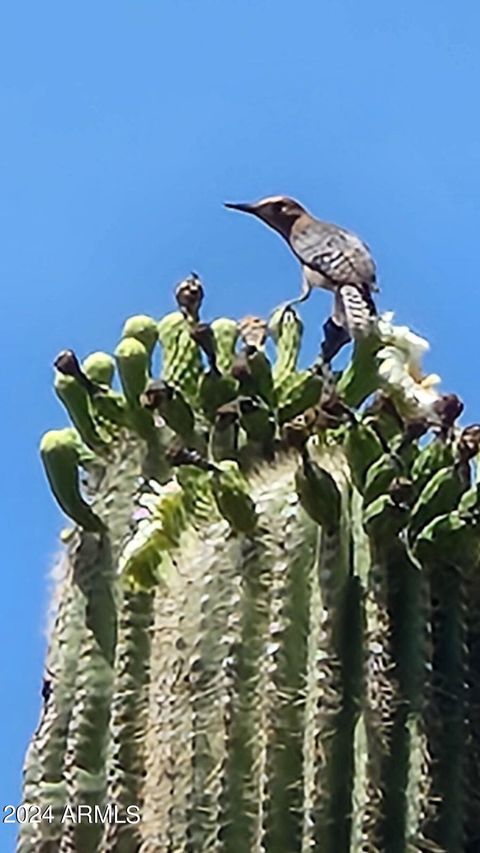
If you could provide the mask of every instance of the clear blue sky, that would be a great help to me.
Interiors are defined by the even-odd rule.
[[[380,0],[241,0],[106,0],[80,3],[19,1],[3,4],[0,23],[1,189],[0,193],[2,358],[3,585],[0,646],[3,650],[2,699],[0,706],[0,803],[17,803],[24,749],[38,719],[49,574],[62,521],[46,486],[36,450],[41,432],[66,423],[52,390],[52,360],[60,348],[73,347],[82,356],[97,348],[113,348],[124,318],[138,311],[159,315],[172,308],[172,285],[193,268],[203,276],[207,292],[205,319],[223,314],[264,313],[298,289],[299,274],[282,241],[257,222],[223,210],[220,203],[280,193],[296,196],[321,217],[349,226],[369,241],[378,262],[382,291],[379,304],[429,338],[433,351],[427,365],[442,375],[444,390],[455,390],[467,401],[467,421],[480,419],[478,379],[480,175],[478,84],[480,77],[480,5],[474,1],[414,0],[393,4]],[[309,326],[307,353],[312,355],[329,299],[316,293],[302,313]],[[0,850],[8,850],[13,835],[0,826]]]

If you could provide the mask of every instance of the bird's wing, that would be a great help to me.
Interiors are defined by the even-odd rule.
[[[302,263],[329,279],[334,284],[347,284],[366,285],[373,289],[376,275],[375,265],[368,248],[357,236],[345,230],[329,224],[316,221],[311,221],[291,230],[290,241],[293,250]]]
[[[345,329],[353,339],[365,336],[370,332],[372,322],[377,313],[372,296],[367,286],[359,286],[347,284],[338,287],[335,292],[333,319],[335,323]]]

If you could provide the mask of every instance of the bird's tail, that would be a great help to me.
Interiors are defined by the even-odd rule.
[[[353,339],[364,337],[370,332],[374,319],[377,315],[377,310],[370,290],[367,286],[361,287],[349,284],[345,284],[338,288],[335,295],[334,321],[345,329]]]

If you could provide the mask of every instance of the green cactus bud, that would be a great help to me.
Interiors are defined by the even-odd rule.
[[[218,411],[210,437],[210,451],[213,459],[216,463],[222,460],[237,460],[238,448],[239,423],[237,407],[232,407],[228,406],[229,411],[225,412],[220,410]]]
[[[365,486],[367,472],[371,465],[381,457],[383,453],[383,447],[373,428],[362,422],[350,426],[347,433],[345,443],[345,452],[350,465],[353,481],[355,485],[362,493]]]
[[[233,372],[233,377],[239,379],[242,393],[247,396],[253,395],[261,397],[268,405],[273,406],[275,397],[272,377],[271,364],[263,351],[257,349],[252,351],[247,349],[237,357],[237,365],[234,365]],[[237,368],[240,360],[245,361],[244,365],[242,364],[239,372]]]
[[[291,308],[279,308],[274,312],[269,321],[269,332],[276,345],[276,360],[272,371],[275,389],[278,394],[287,378],[295,372],[303,333],[303,324],[297,313]]]
[[[414,553],[421,563],[436,562],[440,560],[444,562],[453,561],[456,565],[461,564],[468,565],[472,558],[477,540],[476,535],[470,523],[457,511],[452,512],[438,516],[424,526],[415,541]]]
[[[186,439],[191,439],[193,434],[195,421],[193,411],[184,398],[180,391],[175,390],[171,399],[166,401],[162,408],[161,412],[168,426],[179,435]]]
[[[452,511],[456,506],[465,488],[465,484],[457,469],[451,466],[446,466],[435,472],[422,490],[411,512],[409,526],[409,534],[414,537],[435,517]]]
[[[77,430],[71,427],[63,428],[66,437],[69,432],[72,446],[76,446],[78,463],[81,468],[88,472],[92,470],[105,469],[105,461],[89,448],[82,440]]]
[[[388,445],[392,455],[399,461],[405,471],[410,470],[412,466],[419,454],[419,449],[416,441],[406,441],[401,435],[387,436],[382,431],[380,426],[377,426],[378,432]]]
[[[214,422],[216,411],[222,406],[230,402],[236,398],[238,391],[238,383],[233,377],[226,375],[222,377],[209,372],[201,376],[199,387],[199,399],[202,410],[210,422]]]
[[[198,398],[198,389],[199,381],[203,371],[200,349],[191,336],[189,322],[181,312],[172,312],[164,317],[158,324],[158,335],[162,350],[162,377],[166,382],[179,388],[189,403],[196,403]]]
[[[146,315],[135,315],[126,320],[121,333],[121,338],[134,338],[143,344],[149,356],[151,356],[158,339],[158,326],[156,321],[152,318]]]
[[[384,494],[372,501],[365,510],[363,516],[363,525],[368,534],[372,536],[376,541],[384,542],[386,544],[391,544],[391,539],[396,536],[405,524],[408,519],[408,509],[394,501],[390,495]]]
[[[231,368],[234,357],[236,343],[239,334],[237,321],[227,318],[218,318],[211,323],[211,327],[215,337],[216,347],[217,367],[222,372],[227,372]]]
[[[435,438],[419,452],[411,468],[411,477],[415,481],[418,491],[422,489],[434,474],[441,469],[452,465],[454,461],[452,446],[439,438]]]
[[[476,518],[480,512],[480,484],[476,483],[463,494],[458,504],[458,511],[462,517]]]
[[[385,439],[389,441],[391,440],[402,441],[405,436],[405,425],[392,400],[384,391],[378,391],[373,398],[371,403],[364,409],[363,415],[363,419],[366,424],[376,428]]]
[[[85,444],[97,453],[104,453],[108,448],[108,436],[102,432],[93,417],[89,397],[86,391],[75,378],[63,374],[57,371],[54,380],[54,385],[56,393],[68,412],[73,423]]]
[[[124,393],[129,404],[134,407],[138,407],[140,395],[144,392],[149,376],[149,359],[148,354],[143,344],[135,338],[127,337],[122,339],[116,348],[115,353],[115,358]]]
[[[358,406],[371,394],[378,388],[378,381],[377,364],[375,356],[381,345],[378,336],[375,334],[363,339],[358,339],[355,343],[353,354],[350,364],[346,367],[337,383],[337,390],[348,406]]]
[[[315,406],[319,401],[321,395],[323,384],[322,379],[316,374],[311,371],[307,370],[298,373],[294,373],[287,377],[278,390],[278,420],[280,424],[292,420],[307,409]]]
[[[219,469],[210,474],[213,495],[219,512],[229,523],[234,531],[251,535],[256,528],[257,520],[255,505],[248,492],[248,486],[236,462],[226,460],[219,463]]]
[[[95,412],[103,419],[119,427],[127,427],[131,425],[128,407],[124,396],[110,389],[106,386],[101,386],[98,390],[91,398],[91,405]]]
[[[186,440],[191,440],[193,435],[195,422],[193,411],[179,391],[175,391],[171,399],[166,401],[165,405],[161,409],[163,417],[169,427]]]
[[[337,530],[340,522],[341,506],[341,496],[335,480],[329,472],[304,453],[302,463],[297,470],[295,476],[295,486],[302,506],[310,517],[329,532]]]
[[[275,432],[275,421],[269,408],[259,398],[245,397],[240,397],[238,402],[239,406],[240,420],[241,425],[250,440],[265,445],[271,445]]]
[[[263,352],[258,351],[249,357],[249,362],[255,387],[258,388],[258,394],[269,406],[273,406],[275,398],[271,364],[269,360]]]
[[[115,370],[115,362],[113,358],[110,354],[99,351],[92,353],[83,360],[82,365],[82,370],[91,381],[97,384],[109,386],[109,388],[112,384]]]
[[[179,311],[174,311],[164,316],[157,324],[157,330],[160,342],[165,351],[164,354],[164,365],[168,369],[169,363],[168,359],[172,357],[177,340],[180,335],[187,331],[189,340],[191,340],[189,331],[190,325],[187,321],[183,313]]]
[[[53,493],[60,507],[70,518],[87,531],[101,532],[104,528],[103,523],[81,496],[79,484],[79,441],[78,434],[70,428],[59,430],[51,430],[43,435],[40,445],[40,453],[47,477]]]
[[[366,474],[363,495],[365,506],[383,494],[387,493],[389,487],[395,477],[400,473],[398,460],[390,454],[384,453],[369,467]]]
[[[180,391],[162,380],[155,380],[149,384],[141,398],[142,405],[147,409],[158,411],[169,427],[180,436],[188,441],[192,439],[195,423],[194,414],[191,408],[184,398]]]

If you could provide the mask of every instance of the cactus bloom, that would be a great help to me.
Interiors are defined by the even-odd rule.
[[[430,348],[428,341],[413,332],[406,326],[393,325],[393,312],[387,312],[378,319],[378,332],[383,345],[377,353],[378,375],[381,383],[398,401],[407,412],[413,416],[430,416],[433,412],[433,406],[441,398],[437,387],[441,380],[437,374],[425,375],[422,370],[421,361]]]

